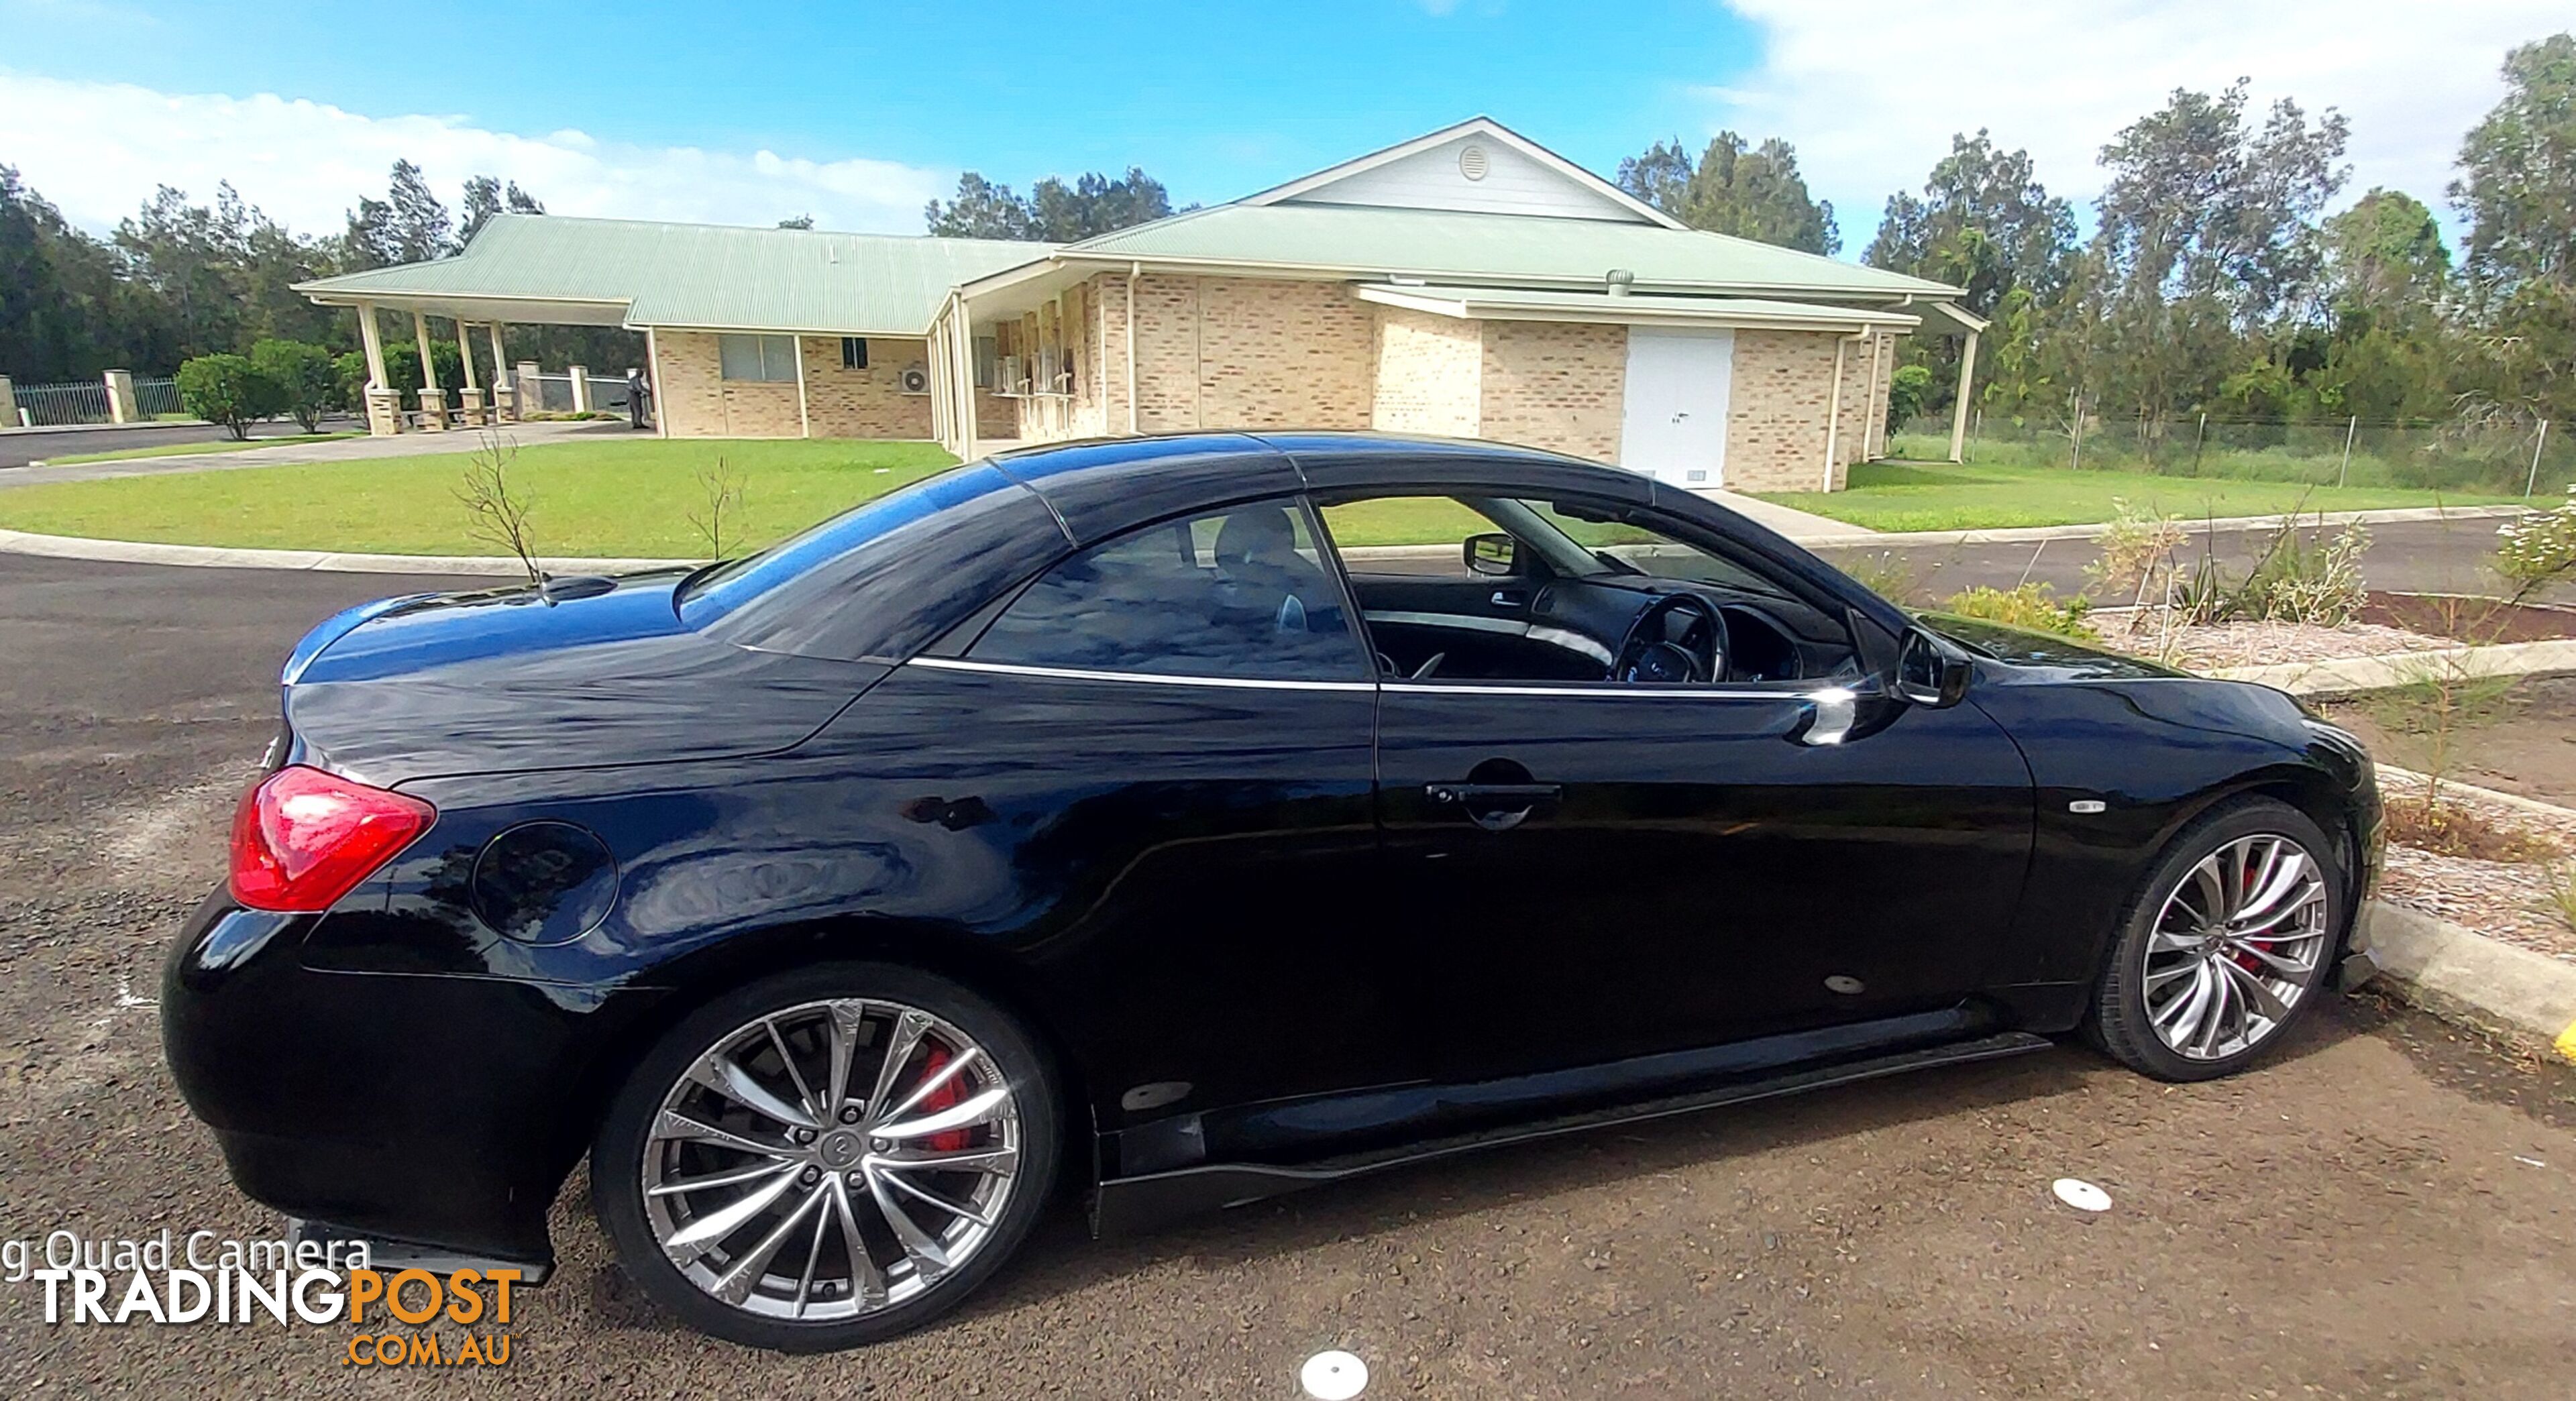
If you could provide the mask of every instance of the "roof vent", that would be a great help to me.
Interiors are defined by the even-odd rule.
[[[1461,149],[1458,159],[1460,173],[1469,181],[1481,181],[1489,172],[1489,154],[1482,145],[1470,144]]]
[[[1605,274],[1606,293],[1611,297],[1629,296],[1634,279],[1633,271],[1621,268],[1613,268]]]

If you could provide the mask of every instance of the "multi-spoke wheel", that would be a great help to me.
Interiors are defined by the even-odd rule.
[[[678,1025],[639,1069],[603,1128],[593,1161],[594,1190],[627,1267],[663,1302],[712,1333],[760,1345],[805,1351],[852,1345],[913,1327],[965,1294],[1018,1243],[1042,1201],[1054,1166],[1054,1099],[1035,1051],[1005,1016],[963,989],[909,970],[848,965],[793,974],[726,997]]]
[[[2305,815],[2277,802],[2253,800],[2221,810],[2188,828],[2167,851],[2132,908],[2097,995],[2093,1024],[2104,1047],[2134,1067],[2165,1079],[2206,1079],[2236,1069],[2274,1041],[2323,980],[2345,917],[2345,884],[2328,838]]]

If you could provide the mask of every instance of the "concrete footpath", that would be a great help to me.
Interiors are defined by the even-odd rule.
[[[323,441],[66,464],[61,466],[31,465],[0,470],[0,488],[58,482],[298,464],[350,462],[477,450],[487,438],[521,447],[591,439],[622,440],[641,436],[624,421],[526,421],[492,428],[462,428],[440,433],[409,433],[384,437],[360,436]],[[65,453],[91,451],[75,443]]]

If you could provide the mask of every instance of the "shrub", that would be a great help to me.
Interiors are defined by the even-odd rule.
[[[1942,607],[1950,613],[2090,641],[2099,640],[2099,633],[2084,621],[2091,605],[2081,594],[2060,604],[2051,585],[2028,581],[2008,590],[1979,585],[1952,595]]]
[[[2499,546],[2493,558],[2493,567],[2512,587],[2511,598],[2517,601],[2552,583],[2576,575],[2576,485],[2570,485],[2568,499],[2548,510],[2535,511],[2512,520],[2499,528]]]
[[[247,439],[247,424],[285,411],[285,391],[242,355],[218,354],[193,358],[182,364],[176,376],[176,386],[183,408],[194,417],[226,427],[236,440]]]
[[[1891,434],[1898,425],[1923,413],[1932,383],[1932,371],[1927,365],[1914,364],[1898,367],[1891,376],[1888,405],[1888,427]]]
[[[2255,566],[2240,583],[2231,581],[2212,553],[2205,552],[2190,576],[2175,589],[2174,604],[2188,624],[2211,624],[2232,621],[2275,621],[2339,626],[2356,620],[2368,598],[2358,563],[2369,542],[2368,530],[2357,521],[2314,544],[2301,534],[2296,512],[2277,520]]]
[[[367,364],[363,351],[340,354],[333,361],[337,383],[338,402],[336,406],[344,410],[363,413],[365,408],[365,392],[369,381]]]
[[[249,358],[256,371],[274,384],[280,393],[282,411],[292,416],[306,434],[317,431],[321,417],[340,398],[339,373],[328,351],[319,345],[271,337],[254,343]]]

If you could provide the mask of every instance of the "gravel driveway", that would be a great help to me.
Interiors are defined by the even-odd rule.
[[[1090,1243],[1069,1207],[1044,1228],[1023,1259],[944,1327],[858,1354],[803,1360],[752,1354],[675,1332],[623,1283],[574,1189],[557,1209],[558,1282],[521,1296],[505,1371],[378,1376],[343,1364],[344,1328],[47,1328],[33,1285],[0,1283],[0,1394],[384,1395],[391,1386],[574,1395],[1294,1397],[1301,1359],[1325,1347],[1349,1347],[1376,1371],[1368,1396],[2462,1395],[2565,1398],[2576,1380],[2576,1073],[2502,1059],[2423,1020],[2361,1001],[2333,1006],[2267,1069],[2214,1086],[2154,1086],[2076,1048],[1526,1149],[1278,1202],[1141,1239]],[[165,939],[219,873],[224,818],[274,724],[276,662],[303,627],[349,601],[415,586],[397,578],[118,567],[0,556],[0,891],[1,1239],[192,1229],[266,1236],[275,1223],[231,1192],[210,1138],[190,1120],[161,1067],[152,997]],[[2097,1218],[2057,1205],[2048,1184],[2064,1174],[2099,1182],[2115,1205]]]

